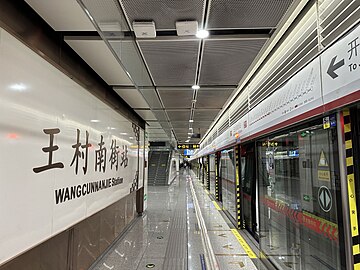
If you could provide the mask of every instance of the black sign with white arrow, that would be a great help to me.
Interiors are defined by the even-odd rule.
[[[337,73],[334,72],[345,64],[344,59],[340,60],[339,62],[335,63],[337,56],[336,56],[334,57],[333,57],[327,71],[328,75],[332,77],[334,79],[338,77]]]
[[[318,201],[321,208],[324,212],[328,212],[331,210],[332,204],[332,196],[330,191],[326,186],[322,186],[319,188],[318,195]]]

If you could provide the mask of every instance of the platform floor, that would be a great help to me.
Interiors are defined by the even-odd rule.
[[[266,269],[258,258],[258,252],[250,242],[244,233],[233,229],[232,225],[209,195],[192,171],[181,171],[179,177],[169,186],[149,186],[148,193],[148,207],[143,216],[136,219],[131,226],[124,234],[91,269],[97,270],[154,269],[174,270],[235,269]],[[249,242],[249,247],[245,242]]]

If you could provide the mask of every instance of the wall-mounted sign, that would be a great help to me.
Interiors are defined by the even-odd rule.
[[[0,224],[0,265],[17,255],[33,247],[116,202],[142,186],[143,181],[139,181],[143,175],[144,132],[137,126],[105,104],[8,33],[0,28],[0,94],[0,114],[7,117],[0,117],[0,162],[2,166],[0,172],[0,210],[2,217]]]
[[[360,68],[360,27],[358,26],[328,49],[320,56],[321,60],[322,72],[323,96],[325,104],[348,95],[348,100],[354,101],[359,98]]]

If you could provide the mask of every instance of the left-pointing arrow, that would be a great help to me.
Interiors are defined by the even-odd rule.
[[[328,75],[332,77],[334,79],[338,77],[338,75],[334,72],[345,64],[344,59],[340,60],[339,62],[335,63],[337,56],[336,56],[332,59],[327,71]]]

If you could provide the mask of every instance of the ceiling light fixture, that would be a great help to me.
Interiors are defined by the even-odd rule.
[[[190,119],[189,122],[192,123],[195,121],[192,119]]]
[[[90,120],[90,122],[97,123],[101,121],[96,119],[91,119],[93,120]]]
[[[196,90],[200,89],[200,86],[195,84],[195,85],[192,86],[193,91],[194,90]]]
[[[15,91],[22,92],[26,90],[27,88],[25,84],[21,83],[18,83],[10,85],[10,89],[14,90]]]
[[[184,142],[189,142],[190,140],[189,139]]]
[[[197,34],[196,32],[196,37],[199,38],[204,39],[202,38],[207,38],[209,36],[209,32],[207,30],[201,29],[203,30],[198,30]]]

